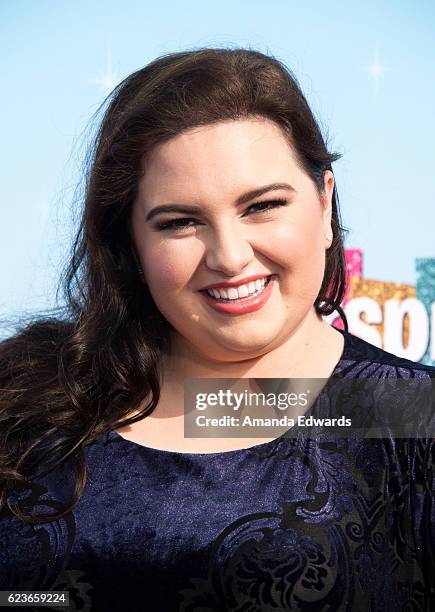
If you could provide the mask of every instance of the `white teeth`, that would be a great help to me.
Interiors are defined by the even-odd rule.
[[[232,287],[226,290],[227,289],[211,289],[206,291],[212,296],[218,299],[220,298],[228,300],[234,300],[246,297],[251,294],[257,293],[263,289],[268,279],[264,278],[262,279],[258,279],[247,284],[241,285],[238,288]]]
[[[248,296],[250,292],[249,290],[249,286],[247,285],[243,285],[239,288],[238,289],[238,296],[240,297],[244,297]]]

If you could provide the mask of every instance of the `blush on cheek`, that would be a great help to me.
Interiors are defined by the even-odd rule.
[[[296,244],[292,244],[290,249],[285,267],[288,271],[289,285],[288,290],[290,294],[294,294],[309,301],[316,298],[321,286],[323,279],[325,267],[325,253],[321,246],[315,243],[309,243],[303,244],[299,242]]]
[[[189,271],[179,262],[180,265],[175,265],[173,262],[169,263],[165,263],[159,262],[149,270],[148,277],[150,280],[150,285],[154,287],[156,291],[160,292],[173,291],[184,287],[189,282]]]
[[[185,287],[190,281],[201,260],[202,255],[201,251],[197,252],[195,248],[190,244],[188,249],[186,245],[179,244],[177,248],[166,243],[161,243],[148,251],[145,260],[150,263],[147,267],[147,276],[157,291],[176,291]]]
[[[268,245],[270,245],[267,255],[271,260],[280,264],[284,269],[289,268],[308,268],[318,264],[322,259],[324,248],[321,238],[319,237],[318,228],[313,228],[311,232],[303,226],[293,226],[285,228],[281,228],[268,237]]]

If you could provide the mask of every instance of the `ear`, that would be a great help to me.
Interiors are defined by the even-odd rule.
[[[332,223],[331,225],[332,215],[332,199],[335,182],[333,173],[329,170],[326,170],[323,175],[323,189],[320,195],[322,205],[323,229],[325,240],[325,249],[327,249],[331,246],[333,238]]]

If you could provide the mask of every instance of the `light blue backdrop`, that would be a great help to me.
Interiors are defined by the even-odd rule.
[[[1,122],[1,170],[0,315],[9,317],[23,311],[35,311],[55,305],[54,295],[60,267],[70,247],[74,188],[80,178],[80,163],[84,153],[83,129],[110,89],[124,77],[164,52],[204,46],[246,45],[275,55],[294,71],[329,138],[330,147],[343,153],[343,158],[335,166],[343,220],[350,231],[346,246],[364,249],[364,277],[415,284],[415,257],[435,257],[435,116],[435,3],[428,1],[308,2],[281,0],[245,0],[146,2],[107,0],[103,2],[27,1],[2,0],[0,4]]]

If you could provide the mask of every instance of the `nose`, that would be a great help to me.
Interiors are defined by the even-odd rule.
[[[233,222],[227,224],[214,232],[207,240],[205,261],[208,268],[215,271],[218,271],[229,277],[239,276],[242,271],[248,266],[253,256],[253,250],[242,231]]]

